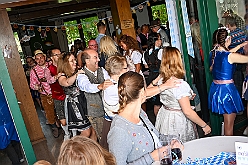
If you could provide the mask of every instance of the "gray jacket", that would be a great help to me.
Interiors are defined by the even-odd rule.
[[[109,130],[107,141],[109,145],[109,151],[116,157],[117,165],[149,165],[153,163],[154,161],[151,156],[150,154],[154,149],[154,144],[153,139],[144,124],[140,125],[136,124],[130,122],[124,118],[118,115],[116,115],[116,116],[113,120],[111,125],[110,132]],[[153,125],[149,120],[146,114],[142,109],[140,115],[140,116],[143,120],[147,126],[149,130],[154,132],[159,137],[159,133]]]

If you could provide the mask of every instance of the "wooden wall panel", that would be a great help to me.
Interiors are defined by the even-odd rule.
[[[130,22],[134,20],[132,18],[132,13],[130,8],[130,4],[129,0],[110,0],[111,10],[112,15],[113,19],[114,26],[115,28],[118,24],[121,28],[122,32],[122,34],[125,34],[131,36],[135,39],[136,39],[135,28],[134,30],[134,25],[133,21],[132,23]],[[129,28],[128,25],[131,25]]]
[[[2,50],[6,46],[4,45],[11,46],[13,58],[5,58],[5,60],[15,92],[16,92],[16,96],[19,102],[21,102],[20,107],[21,111],[31,142],[40,141],[40,140],[44,140],[44,135],[41,128],[40,124],[32,98],[29,89],[23,67],[21,63],[20,56],[18,52],[16,44],[13,33],[6,10],[4,9],[0,9],[0,26],[1,24],[0,33],[0,46]]]

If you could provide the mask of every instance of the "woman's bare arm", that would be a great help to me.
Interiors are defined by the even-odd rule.
[[[179,103],[185,116],[193,122],[200,126],[203,130],[205,134],[205,135],[211,132],[211,128],[198,116],[194,110],[192,110],[189,99],[189,97],[181,97],[183,98],[179,99]]]
[[[84,71],[82,70],[78,70],[78,72],[72,76],[68,78],[67,77],[62,74],[64,73],[61,73],[61,75],[58,79],[59,84],[62,86],[67,87],[72,85],[76,80],[78,74],[84,73]]]
[[[242,55],[238,53],[231,53],[228,57],[228,62],[232,64],[235,63],[248,63],[248,56]]]

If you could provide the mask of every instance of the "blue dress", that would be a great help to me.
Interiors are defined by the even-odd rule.
[[[10,144],[11,140],[18,141],[19,141],[18,135],[15,128],[9,109],[8,105],[5,98],[3,90],[1,84],[0,86],[0,149],[4,149]]]
[[[242,101],[236,87],[235,87],[234,83],[226,84],[216,84],[212,82],[209,93],[208,98],[208,106],[212,111],[212,112],[220,114],[226,114],[237,113],[243,111],[244,109],[242,102]],[[212,72],[213,78],[215,80],[229,80],[233,79],[233,74],[235,70],[235,65],[228,62],[228,57],[230,53],[231,52],[223,51],[216,51],[216,55],[214,61]],[[210,52],[210,59],[212,59],[212,52]]]

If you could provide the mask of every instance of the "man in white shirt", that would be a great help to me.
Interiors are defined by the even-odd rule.
[[[87,101],[87,107],[89,119],[93,127],[96,131],[99,141],[101,138],[101,133],[102,131],[104,111],[103,106],[101,94],[101,91],[105,89],[109,86],[113,84],[109,79],[111,79],[110,78],[107,72],[104,68],[98,66],[98,64],[99,60],[100,60],[97,52],[91,49],[87,49],[83,51],[82,57],[82,61],[85,65],[86,66],[82,69],[85,71],[85,74],[81,74],[77,76],[78,84],[80,90],[84,91]]]

